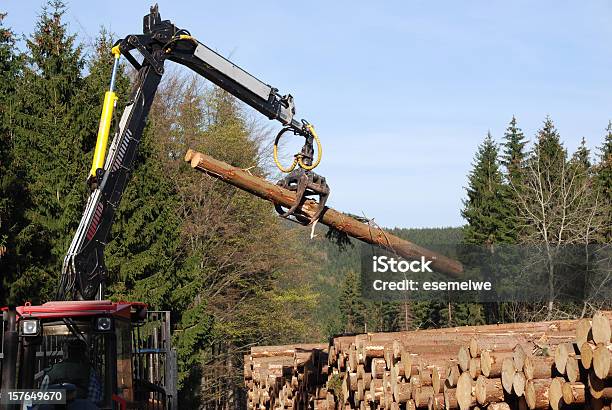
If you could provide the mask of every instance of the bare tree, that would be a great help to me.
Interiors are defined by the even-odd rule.
[[[558,284],[557,271],[560,266],[559,260],[563,251],[570,245],[592,245],[594,233],[606,222],[599,216],[601,203],[593,183],[589,165],[580,162],[577,156],[567,161],[565,149],[559,149],[552,154],[543,152],[543,145],[537,144],[524,168],[520,187],[510,181],[518,202],[521,224],[521,242],[535,247],[542,256],[542,261],[547,279],[546,318],[558,316],[563,312],[555,312],[555,302],[558,296]],[[588,256],[589,252],[585,252],[586,261],[585,266],[589,266]]]

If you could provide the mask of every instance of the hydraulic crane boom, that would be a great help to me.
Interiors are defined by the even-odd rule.
[[[105,97],[93,164],[88,180],[92,190],[78,228],[65,257],[57,296],[58,300],[82,298],[86,299],[103,298],[107,276],[104,260],[104,250],[116,210],[128,182],[137,150],[153,100],[163,74],[165,59],[185,66],[204,77],[269,118],[279,121],[284,127],[276,138],[275,147],[283,133],[290,131],[305,138],[305,143],[300,153],[296,154],[293,165],[287,170],[280,169],[290,174],[278,184],[298,192],[298,202],[309,196],[318,196],[322,211],[329,192],[325,179],[312,172],[321,157],[313,164],[314,154],[313,141],[320,145],[313,127],[305,120],[296,120],[294,103],[291,95],[280,95],[277,89],[259,80],[192,37],[188,31],[178,28],[168,20],[162,20],[156,4],[143,19],[143,34],[130,35],[116,43],[112,51],[116,58],[110,88]],[[127,104],[122,115],[107,156],[106,148],[114,104],[116,100],[114,93],[114,81],[120,55],[125,57],[137,71],[137,75]],[[132,54],[133,49],[142,55],[141,63]],[[292,208],[287,211],[279,209],[283,216],[291,216]],[[303,224],[310,221],[298,220]]]

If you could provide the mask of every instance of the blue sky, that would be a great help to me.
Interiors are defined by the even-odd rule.
[[[307,2],[249,1],[160,1],[161,17],[190,30],[193,35],[262,80],[295,97],[298,115],[314,123],[326,149],[319,172],[327,177],[333,191],[328,204],[341,210],[373,217],[380,225],[408,227],[454,226],[464,223],[459,214],[468,172],[477,146],[489,129],[498,142],[513,114],[531,140],[547,114],[553,118],[570,152],[575,149],[584,136],[592,149],[601,143],[604,129],[612,115],[612,2],[605,0],[580,2],[559,0],[471,1],[311,1]],[[82,40],[94,39],[101,25],[122,36],[141,31],[141,17],[148,11],[149,1],[70,1],[67,22]],[[3,1],[0,10],[9,12],[5,22],[18,33],[30,33],[43,1]]]

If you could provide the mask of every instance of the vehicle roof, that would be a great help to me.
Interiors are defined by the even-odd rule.
[[[23,306],[18,306],[16,309],[19,315],[24,316],[34,316],[42,319],[49,318],[72,317],[78,317],[102,315],[108,315],[129,318],[133,310],[137,310],[146,308],[146,304],[139,302],[115,302],[108,300],[95,300],[91,301],[54,301],[45,303],[37,306],[27,304]]]

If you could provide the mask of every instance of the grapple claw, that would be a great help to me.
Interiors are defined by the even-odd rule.
[[[313,172],[307,171],[301,168],[298,168],[289,173],[286,177],[277,182],[277,185],[296,193],[296,201],[288,210],[278,205],[274,206],[281,216],[303,225],[309,225],[319,218],[325,209],[326,202],[329,196],[330,190],[325,178]],[[314,216],[311,218],[296,211],[307,199],[315,199],[318,203],[318,208]]]

